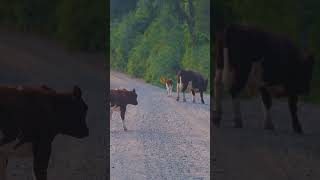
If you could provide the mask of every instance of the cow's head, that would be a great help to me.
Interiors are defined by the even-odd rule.
[[[69,97],[68,105],[64,108],[68,108],[65,110],[67,114],[63,115],[65,118],[65,123],[62,122],[64,127],[62,133],[68,135],[78,138],[83,138],[88,136],[89,134],[89,130],[86,123],[86,119],[88,108],[87,104],[84,101],[82,97],[82,93],[80,88],[78,86],[74,86],[73,91],[70,98]]]
[[[135,89],[131,90],[133,91],[127,91],[129,92],[128,103],[128,104],[137,105],[138,105],[137,96]]]

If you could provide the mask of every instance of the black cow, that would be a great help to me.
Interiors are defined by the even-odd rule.
[[[215,45],[216,59],[215,82],[214,86],[215,92],[215,103],[213,115],[213,123],[219,126],[222,112],[221,102],[222,82],[230,86],[227,87],[232,98],[234,113],[234,117],[235,127],[241,128],[242,124],[239,100],[238,101],[239,94],[244,87],[251,81],[249,84],[253,82],[260,93],[265,110],[265,129],[274,129],[269,113],[272,103],[272,96],[279,97],[287,96],[290,110],[292,117],[292,125],[295,132],[299,133],[303,133],[302,128],[298,120],[297,113],[297,108],[298,96],[308,94],[310,87],[314,62],[313,56],[306,52],[301,51],[288,39],[278,35],[251,27],[240,25],[231,25],[225,28],[224,32],[216,33],[216,41]]]
[[[127,129],[125,123],[125,117],[126,107],[128,104],[137,105],[138,103],[137,99],[137,95],[135,89],[131,90],[133,91],[129,91],[126,89],[111,89],[110,92],[110,121],[112,116],[113,111],[120,111],[120,115],[122,120],[124,130],[127,131]]]
[[[82,98],[82,93],[80,88],[75,86],[72,92],[60,93],[43,85],[42,87],[22,87],[18,88],[8,87],[0,87],[0,115],[1,119],[0,126],[4,139],[10,140],[0,146],[0,179],[6,179],[6,169],[8,158],[12,156],[32,156],[34,160],[33,165],[34,173],[36,180],[47,180],[47,170],[51,152],[51,145],[56,135],[61,134],[67,135],[78,138],[83,138],[89,136],[89,131],[86,122],[86,116],[88,107]],[[12,141],[12,137],[18,138],[18,142]]]
[[[189,86],[193,96],[193,102],[195,102],[195,92],[200,92],[200,95],[202,104],[204,104],[203,96],[203,92],[205,92],[207,88],[208,83],[208,79],[206,79],[199,73],[189,70],[179,70],[177,74],[177,99],[175,100],[179,101],[179,92],[182,91],[183,93],[183,99],[184,103],[186,101],[185,96],[185,91]]]

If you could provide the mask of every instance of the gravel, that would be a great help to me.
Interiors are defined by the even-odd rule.
[[[209,158],[210,160],[210,130],[209,121],[210,97],[206,95],[204,97],[205,105],[201,104],[199,94],[196,94],[196,103],[192,103],[191,94],[186,94],[187,102],[177,102],[175,98],[177,94],[173,93],[173,97],[167,97],[165,87],[161,88],[146,84],[141,80],[129,78],[128,76],[117,72],[111,72],[111,88],[124,88],[131,89],[135,88],[138,95],[138,106],[128,105],[126,115],[127,132],[123,131],[119,113],[114,113],[110,123],[111,133],[111,155],[110,159],[111,169],[111,179],[123,180],[164,179],[179,179],[183,180],[190,179],[210,179],[209,175],[210,165]]]
[[[263,129],[263,116],[261,104],[259,98],[255,98],[243,100],[241,105],[244,127],[241,129],[235,129],[231,127],[232,123],[231,103],[230,98],[226,98],[224,102],[224,114],[221,128],[213,128],[214,139],[213,148],[215,159],[214,166],[216,170],[213,180],[229,180],[233,179],[240,180],[254,179],[263,180],[316,180],[320,179],[320,173],[319,169],[320,159],[320,144],[319,140],[320,136],[319,106],[308,104],[301,102],[299,105],[299,111],[298,115],[303,128],[306,134],[300,136],[293,133],[291,126],[291,118],[286,100],[274,100],[272,110],[272,119],[276,128],[274,133]]]

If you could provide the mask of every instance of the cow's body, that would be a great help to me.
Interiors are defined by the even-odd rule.
[[[81,89],[75,86],[73,92],[69,93],[59,93],[45,86],[41,87],[24,87],[20,88],[4,87],[0,87],[0,117],[1,115],[0,127],[2,134],[2,143],[4,139],[10,140],[0,146],[0,179],[6,179],[6,169],[8,158],[12,156],[33,157],[34,161],[33,165],[35,180],[47,180],[47,170],[51,152],[51,145],[56,135],[61,134],[68,135],[79,138],[87,137],[89,132],[85,120],[88,107],[81,97]]]
[[[297,117],[297,104],[298,96],[309,93],[311,77],[312,77],[313,57],[302,53],[292,42],[287,39],[277,35],[259,30],[251,27],[236,25],[231,25],[225,29],[223,33],[216,33],[216,59],[215,92],[215,110],[213,118],[213,122],[218,126],[220,123],[222,108],[221,110],[222,81],[227,86],[233,102],[235,126],[242,127],[240,108],[238,97],[242,89],[247,85],[253,87],[259,91],[265,108],[265,128],[269,129],[273,129],[273,125],[269,113],[272,104],[271,97],[274,96],[278,97],[287,96],[293,122],[293,127],[296,132],[303,132]]]
[[[185,96],[185,92],[189,86],[191,93],[192,91],[193,98],[193,102],[195,102],[195,92],[199,92],[200,93],[201,101],[204,105],[203,94],[203,92],[205,92],[207,88],[208,80],[206,79],[200,74],[196,72],[189,70],[179,70],[177,74],[177,101],[179,101],[179,92],[182,91],[183,95],[183,101],[186,101]]]
[[[174,80],[163,77],[161,77],[160,80],[160,82],[166,85],[167,95],[168,96],[172,96],[173,85],[173,81]]]
[[[113,111],[117,111],[121,113],[120,114],[122,121],[124,130],[127,131],[127,128],[125,124],[125,118],[126,106],[129,104],[136,105],[138,104],[137,99],[137,95],[134,88],[132,91],[128,91],[127,89],[111,89],[110,92],[110,119],[111,121]]]
[[[7,120],[0,123],[0,128],[4,136],[1,140],[0,145],[1,146],[11,142],[18,138],[19,142],[14,146],[14,149],[18,148],[21,145],[32,140],[32,135],[34,128],[41,128],[43,124],[37,123],[37,127],[33,124],[26,121],[24,121],[24,117],[28,117],[30,114],[36,118],[36,113],[40,119],[41,114],[37,111],[41,110],[42,113],[51,113],[47,111],[51,108],[49,107],[43,106],[44,102],[49,101],[52,94],[56,93],[54,90],[46,86],[36,87],[20,87],[2,87],[0,90],[3,96],[5,94],[9,95],[5,98],[3,98],[3,102],[0,102],[0,107],[6,111],[4,112],[3,110],[2,115],[8,116],[3,118],[10,118],[10,121]],[[23,107],[27,101],[31,102],[33,98],[37,99],[37,97],[41,97],[41,101],[34,101],[32,104],[41,107],[33,110]],[[15,99],[19,99],[20,102],[18,103],[12,99],[14,97]],[[41,96],[46,95],[48,96]]]

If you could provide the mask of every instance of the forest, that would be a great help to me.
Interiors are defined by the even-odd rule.
[[[225,24],[236,23],[245,24],[253,26],[288,37],[290,39],[300,48],[307,48],[314,53],[316,62],[314,70],[311,96],[305,98],[308,100],[315,102],[320,102],[320,96],[319,92],[320,88],[320,65],[319,61],[320,53],[320,15],[318,11],[320,8],[320,1],[316,0],[306,0],[302,1],[298,0],[284,0],[280,1],[276,0],[248,0],[244,1],[240,0],[231,0],[227,1],[223,0],[213,0],[213,31],[219,31]]]
[[[17,31],[33,33],[51,38],[60,42],[67,48],[71,50],[98,51],[103,51],[105,48],[105,41],[107,22],[106,17],[107,13],[106,9],[107,5],[107,0],[97,0],[93,1],[89,0],[0,0],[0,27],[7,28]]]
[[[122,0],[121,2],[116,0],[111,0],[111,6],[110,17],[111,21],[110,30],[110,59],[111,69],[127,73],[131,76],[144,79],[147,82],[156,85],[160,85],[159,77],[163,76],[170,77],[175,81],[176,70],[182,68],[197,71],[207,78],[209,78],[210,68],[210,0]]]

